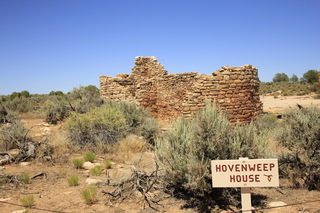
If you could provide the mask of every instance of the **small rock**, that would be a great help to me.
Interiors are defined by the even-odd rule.
[[[66,191],[68,192],[63,192],[63,194],[71,194],[73,192],[71,191]]]
[[[30,162],[21,162],[20,165],[23,166],[28,166],[32,163]]]
[[[95,184],[101,182],[102,182],[102,180],[92,179],[93,178],[90,178],[86,179],[85,183],[89,184],[92,185],[90,184]]]
[[[22,210],[17,210],[10,213],[24,213],[28,210],[26,209]]]
[[[82,167],[85,169],[89,170],[93,168],[94,168],[94,164],[90,162],[84,162]]]
[[[98,163],[85,162],[83,165],[83,168],[88,170],[92,169],[96,166],[100,166],[102,164]]]
[[[270,207],[282,207],[286,205],[287,205],[287,204],[281,201],[276,201],[278,202],[272,202],[267,205]]]

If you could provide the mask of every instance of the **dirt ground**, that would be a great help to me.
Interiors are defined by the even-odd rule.
[[[27,172],[31,176],[41,173],[41,175],[32,179],[30,184],[0,184],[0,212],[6,213],[31,212],[64,212],[68,213],[77,212],[131,212],[136,213],[155,212],[155,210],[149,207],[140,194],[133,194],[130,199],[126,199],[122,203],[112,202],[110,196],[103,193],[102,191],[111,192],[115,187],[101,184],[95,184],[98,190],[97,201],[91,205],[86,204],[81,196],[81,191],[90,185],[89,180],[95,180],[106,182],[106,170],[99,176],[93,176],[87,169],[75,169],[72,163],[72,159],[77,158],[83,158],[83,153],[74,153],[67,155],[57,163],[53,164],[36,161],[32,161],[26,165],[19,163],[0,166],[0,173],[19,175]],[[252,188],[251,192],[252,204],[256,212],[273,212],[277,213],[306,212],[320,212],[320,191],[310,191],[299,189],[292,189],[286,180],[280,180],[280,188]],[[155,170],[154,154],[151,150],[142,154],[138,153],[125,162],[113,162],[112,168],[108,170],[109,177],[110,181],[119,182],[129,177],[134,169],[138,169],[149,174]],[[184,197],[173,197],[159,189],[150,193],[150,200],[159,200],[158,210],[161,212],[187,212],[237,212],[240,210],[235,207],[231,207],[227,209],[204,209],[198,206],[191,205],[189,200]],[[312,104],[320,106],[320,101],[307,96],[287,97],[279,97],[275,99],[273,96],[260,97],[264,105],[264,111],[268,112],[279,113],[289,107],[296,107],[297,103],[303,106]],[[59,127],[46,124],[41,120],[37,119],[23,120],[27,126],[38,125],[35,129],[35,134],[44,136],[52,131],[59,131]],[[34,195],[35,199],[34,205],[28,209],[22,206],[20,199],[28,195]],[[69,186],[67,179],[72,175],[76,175],[80,177],[79,186]],[[105,155],[99,155],[94,162],[103,165],[104,160],[110,157]]]
[[[263,111],[266,112],[280,114],[284,110],[292,108],[297,108],[297,104],[298,104],[304,107],[306,106],[310,106],[312,105],[320,107],[320,99],[315,99],[311,96],[277,96],[279,97],[275,98],[272,96],[260,96],[260,100],[262,101],[263,105]]]

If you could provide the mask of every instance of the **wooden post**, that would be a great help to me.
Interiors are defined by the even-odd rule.
[[[250,187],[241,187],[241,195],[242,211],[244,213],[244,212],[246,213],[250,213],[252,212],[251,201]]]
[[[251,200],[250,187],[241,187],[241,198],[242,208],[242,212],[250,213],[252,212],[251,209],[252,209],[251,204]],[[248,158],[239,158],[239,160],[244,162],[248,160]]]

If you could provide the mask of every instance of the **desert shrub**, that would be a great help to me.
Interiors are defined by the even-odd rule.
[[[5,150],[8,150],[16,148],[20,148],[29,138],[27,137],[29,130],[23,124],[23,123],[18,120],[15,120],[14,122],[6,126],[0,130],[0,138],[2,135],[2,142],[3,140],[5,146]]]
[[[56,124],[60,121],[64,120],[69,114],[69,109],[66,104],[62,101],[56,98],[52,98],[54,99],[48,100],[44,103],[43,110],[45,113],[45,121],[51,124]]]
[[[107,159],[104,161],[105,165],[105,169],[111,169],[112,165],[112,161],[109,159]]]
[[[269,131],[268,131],[254,122],[243,125],[237,124],[234,129],[232,136],[233,137],[229,143],[229,147],[230,159],[236,159],[242,156],[250,156],[250,158],[258,159],[266,157],[266,152],[268,144],[269,136]]]
[[[97,155],[92,152],[86,152],[84,156],[84,160],[87,161],[92,162],[93,163],[96,156]]]
[[[123,116],[119,110],[113,107],[105,107],[95,108],[84,114],[74,113],[73,111],[66,121],[64,127],[68,130],[69,139],[76,145],[80,147],[86,146],[90,149],[99,143],[103,142],[103,143],[107,144],[115,142],[124,135],[126,126],[126,122]]]
[[[23,97],[17,97],[13,99],[10,101],[6,101],[6,106],[9,110],[14,111],[20,113],[24,113],[32,111],[34,111],[36,107],[36,103],[33,102],[30,98],[22,96]]]
[[[146,117],[138,129],[137,134],[142,136],[146,141],[147,142],[152,145],[155,145],[155,141],[161,132],[161,128],[159,124],[155,118],[150,117]]]
[[[161,131],[161,129],[159,123],[153,118],[152,118],[148,109],[145,109],[139,106],[134,103],[131,103],[126,101],[116,102],[112,100],[108,100],[106,105],[112,106],[119,109],[123,115],[126,121],[127,129],[127,134],[136,134],[140,136],[144,137],[147,142],[154,145],[154,141],[157,136]]]
[[[316,94],[314,97],[314,99],[320,99],[320,94]]]
[[[103,98],[100,95],[99,89],[95,86],[91,85],[87,86],[81,86],[78,88],[73,88],[73,90],[68,94],[67,99],[68,105],[70,106],[70,110],[77,113],[85,113],[89,111],[94,108],[102,106],[105,103]]]
[[[6,177],[0,177],[0,184],[5,184],[10,182],[11,181],[10,178]]]
[[[308,88],[309,91],[314,92],[318,92],[318,82],[315,82],[311,84],[310,85]]]
[[[305,187],[311,190],[314,189],[319,189],[320,185],[320,155],[319,151],[320,147],[320,109],[314,106],[310,106],[299,110],[290,110],[283,113],[283,119],[280,131],[278,137],[279,143],[287,149],[287,151],[281,153],[280,160],[280,173],[284,178],[289,178],[295,187]]]
[[[94,186],[90,186],[86,188],[82,191],[81,190],[81,195],[84,200],[85,200],[86,204],[90,204],[89,205],[94,203],[95,202],[97,198],[96,199],[97,193],[97,188]]]
[[[210,168],[210,164],[211,160],[236,159],[240,157],[246,157],[250,158],[257,157],[264,157],[266,147],[266,143],[259,144],[266,138],[266,132],[256,132],[257,127],[252,124],[241,126],[238,123],[235,128],[232,126],[224,112],[220,111],[214,103],[207,102],[206,107],[200,110],[191,120],[181,117],[168,130],[167,135],[156,140],[156,154],[158,161],[162,164],[166,171],[167,177],[177,184],[181,185],[190,190],[197,191],[210,191],[212,188],[212,184]]]
[[[75,159],[72,161],[74,166],[75,166],[76,169],[82,169],[84,162],[83,160],[79,159]]]
[[[28,208],[32,207],[32,206],[34,203],[34,195],[28,195],[25,197],[20,199],[20,201],[24,207]]]
[[[316,92],[317,90],[318,83],[317,82],[313,83],[309,83],[303,82],[299,81],[301,82],[295,82],[291,83],[287,82],[280,82],[276,83],[270,82],[261,82],[260,84],[259,91],[261,95],[272,94],[273,94],[280,90],[282,91],[284,96],[299,95],[304,95],[309,94],[313,92]]]
[[[258,128],[259,131],[265,131],[263,130],[270,131],[271,131],[276,128],[279,124],[279,122],[276,114],[272,113],[267,113],[269,114],[264,114],[257,117],[255,121],[253,121],[254,125]]]
[[[31,179],[29,174],[25,173],[24,173],[22,174],[18,177],[19,182],[20,181],[26,183],[30,183]]]
[[[71,176],[68,178],[68,182],[69,186],[78,186],[79,184],[79,177],[75,175],[74,175],[72,176]]]
[[[103,167],[101,166],[95,166],[94,168],[90,170],[90,172],[93,176],[97,176],[101,175],[101,174],[103,171]]]
[[[126,101],[122,101],[118,103],[116,103],[117,105],[116,107],[121,111],[124,116],[126,120],[126,122],[129,128],[128,127],[128,131],[129,133],[133,133],[135,132],[137,127],[138,127],[142,124],[144,119],[149,116],[149,113],[147,109],[144,109],[140,107],[134,103],[131,103]],[[110,99],[109,102],[110,104]]]
[[[90,85],[88,86],[80,86],[79,88],[75,88],[69,93],[65,96],[61,91],[53,92],[55,91],[50,92],[49,98],[45,103],[43,107],[46,114],[46,120],[48,123],[57,124],[58,121],[62,121],[70,115],[70,112],[74,112],[82,114],[87,112],[94,108],[102,106],[104,103],[104,98],[100,97],[99,90],[97,87]]]
[[[16,119],[17,121],[18,116],[18,112],[14,111],[11,110],[6,107],[6,104],[0,101],[0,122],[1,124],[6,123],[11,123],[15,121]]]

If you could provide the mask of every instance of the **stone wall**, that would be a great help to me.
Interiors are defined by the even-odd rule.
[[[216,100],[216,102],[223,110],[227,111],[230,121],[234,123],[238,120],[242,123],[247,123],[262,113],[262,103],[259,97],[259,85],[258,72],[257,68],[250,65],[245,65],[241,67],[231,67],[225,66],[210,75],[202,74],[195,72],[190,72],[178,74],[169,74],[157,60],[156,57],[136,57],[135,65],[132,70],[132,74],[118,74],[115,78],[107,76],[100,76],[100,92],[103,97],[112,99],[118,101],[126,100],[135,102],[142,107],[149,108],[153,115],[160,120],[172,120],[182,115],[188,117],[205,106],[206,100]]]

